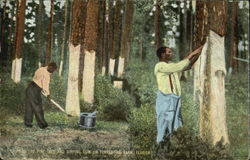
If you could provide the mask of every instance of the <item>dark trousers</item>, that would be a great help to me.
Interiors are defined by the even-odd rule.
[[[37,84],[32,81],[28,86],[26,90],[25,110],[24,120],[24,124],[27,126],[32,126],[33,116],[34,114],[36,119],[38,125],[40,128],[44,128],[48,126],[48,125],[44,118],[44,114],[43,110],[41,94],[41,89]]]

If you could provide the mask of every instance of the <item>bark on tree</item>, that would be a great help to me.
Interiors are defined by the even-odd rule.
[[[230,47],[230,62],[229,73],[230,75],[233,71],[233,73],[238,71],[238,61],[235,60],[234,57],[237,57],[238,53],[238,37],[237,39],[238,35],[237,29],[238,17],[237,19],[238,11],[238,2],[236,1],[233,2],[232,3],[232,14],[231,31],[231,43],[232,45]]]
[[[115,8],[113,4],[114,2],[114,0],[109,0],[108,15],[108,54],[109,52],[108,57],[108,74],[113,75],[114,75],[114,64],[115,64],[113,52],[112,53],[113,47],[114,31],[114,12]]]
[[[8,13],[6,11],[7,5],[6,7],[7,3],[7,0],[5,0],[1,3],[3,3],[3,7],[1,11],[0,20],[0,36],[1,34],[0,41],[0,63],[1,65],[5,65],[5,61],[7,61],[9,56],[8,54],[9,50],[8,51],[8,46],[10,46],[10,44],[8,44],[7,37],[8,37],[8,33],[7,29],[8,29],[7,23],[4,22],[6,21],[8,17]]]
[[[84,60],[83,80],[82,94],[84,101],[92,104],[94,101],[94,87],[95,67],[95,59],[97,47],[97,42],[98,22],[98,11],[99,9],[98,4],[98,0],[89,0],[87,6],[87,12],[85,29],[84,48],[84,55],[85,53]]]
[[[101,72],[102,72],[102,68],[104,63],[105,63],[105,30],[106,32],[105,27],[105,22],[106,22],[105,20],[106,16],[105,18],[106,12],[106,0],[101,0],[103,1],[99,1],[99,10],[98,27],[99,25],[98,30],[98,45],[97,54],[98,52],[97,59],[98,71]]]
[[[53,45],[53,21],[54,13],[53,15],[54,11],[54,0],[51,0],[50,16],[50,21],[48,31],[48,41],[46,49],[45,65],[47,65],[51,60],[52,51]]]
[[[160,0],[156,0],[156,2],[155,7],[156,7],[154,20],[155,36],[155,45],[157,50],[160,46],[161,46],[163,42],[162,41],[161,25],[161,12],[162,12],[160,7],[161,3],[160,5]]]
[[[102,75],[104,75],[108,73],[109,63],[109,44],[110,46],[109,39],[109,31],[110,33],[109,28],[109,5],[106,5],[109,3],[106,3],[105,8],[105,17],[104,22],[105,20],[104,29],[104,49],[103,47],[104,51],[103,57],[102,70]]]
[[[44,6],[45,8],[43,1],[41,0],[39,0],[39,4],[37,8],[36,15],[36,31],[35,35],[36,41],[36,46],[38,54],[38,57],[37,61],[38,67],[41,67],[41,58],[42,54],[43,40],[44,40],[43,35],[44,37],[42,29],[43,20],[43,16],[45,13]]]
[[[0,23],[0,31],[1,35],[0,44],[0,51],[1,57],[0,55],[2,61],[3,54],[2,56],[3,52],[4,36],[5,35],[4,32],[5,32],[4,29],[5,13],[6,4],[6,0],[4,2],[0,2],[3,3],[3,8],[1,12]]]
[[[195,89],[195,93],[200,103],[200,134],[203,139],[214,144],[220,141],[224,144],[229,143],[226,122],[226,115],[225,92],[224,79],[226,72],[225,68],[224,45],[224,40],[226,21],[226,11],[227,5],[226,1],[211,1],[207,2],[203,1],[197,1],[196,19],[195,38],[195,48],[197,47],[206,41],[206,48],[205,46],[202,52],[204,52],[198,60],[195,66],[195,76],[194,81]]]
[[[66,113],[76,117],[80,116],[79,91],[78,87],[79,69],[79,64],[81,47],[82,37],[82,26],[83,28],[82,21],[82,17],[80,16],[82,12],[82,8],[81,4],[82,0],[74,0],[72,6],[72,14],[71,31],[69,41],[69,64],[68,83],[67,87],[66,106]]]
[[[15,41],[15,45],[14,56],[12,62],[12,70],[11,77],[15,83],[17,83],[21,81],[21,76],[22,58],[22,49],[24,38],[24,28],[25,16],[26,0],[19,0],[18,2],[18,6],[16,20],[16,26]]]
[[[131,31],[132,27],[133,15],[133,1],[131,0],[126,0],[125,9],[125,18],[123,27],[121,43],[121,50],[119,59],[118,72],[118,77],[122,77],[122,76],[124,72],[125,66],[125,62],[128,57],[130,50],[129,51],[130,41]]]
[[[62,77],[62,73],[64,61],[64,54],[66,46],[65,45],[67,37],[66,39],[66,37],[67,33],[66,35],[67,31],[66,33],[67,29],[68,15],[68,0],[65,0],[64,5],[64,28],[63,35],[63,39],[61,47],[60,60],[59,72],[58,72],[60,77],[61,75]]]
[[[122,23],[122,14],[121,12],[122,8],[122,4],[121,0],[117,0],[116,2],[115,0],[114,13],[113,11],[114,16],[113,23],[113,34],[112,45],[112,49],[110,54],[109,69],[109,73],[112,75],[114,75],[116,71],[115,59],[118,58],[120,50],[121,33]]]
[[[74,35],[77,36],[78,36],[80,44],[81,44],[80,60],[79,67],[79,73],[78,75],[79,79],[78,83],[79,87],[79,92],[83,91],[82,90],[83,75],[84,63],[84,44],[85,32],[86,18],[87,6],[88,2],[82,0],[78,2],[78,5],[80,5],[82,9],[81,8],[81,12],[79,12],[77,16],[78,16],[78,23],[80,24],[78,24],[80,28],[80,32],[79,35]]]

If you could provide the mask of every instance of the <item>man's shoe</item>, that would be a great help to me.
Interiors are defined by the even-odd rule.
[[[46,125],[44,125],[38,126],[42,129],[44,129],[48,127],[47,123]]]
[[[30,128],[32,128],[32,125],[30,124],[25,124],[25,127]]]

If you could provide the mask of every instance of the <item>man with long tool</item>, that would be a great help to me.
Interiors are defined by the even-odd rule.
[[[177,63],[170,62],[173,54],[171,49],[167,47],[162,47],[158,48],[157,53],[158,59],[159,57],[159,62],[155,66],[154,72],[157,80],[158,89],[156,103],[157,125],[157,144],[164,140],[163,139],[165,135],[167,136],[171,134],[175,130],[179,127],[182,126],[182,122],[180,110],[181,104],[180,97],[181,93],[180,80],[179,82],[178,72],[180,72],[191,68],[191,67],[198,58],[203,46],[202,46],[192,52],[183,60]]]
[[[41,93],[45,95],[48,99],[50,102],[50,94],[49,87],[51,74],[57,69],[57,67],[56,63],[52,62],[47,65],[49,66],[41,67],[36,71],[32,82],[30,82],[26,90],[26,95],[24,121],[24,125],[27,127],[32,127],[33,115],[35,115],[36,120],[39,127],[43,129],[44,128],[48,127],[48,125],[44,118],[44,113],[42,103]]]

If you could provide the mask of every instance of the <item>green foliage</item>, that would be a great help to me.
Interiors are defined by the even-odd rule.
[[[181,82],[182,89],[181,104],[182,104],[181,111],[183,119],[184,125],[188,127],[193,133],[198,134],[199,132],[199,107],[198,103],[194,101],[193,92],[193,88],[192,81],[189,81],[185,82]]]
[[[191,160],[202,159],[206,160],[207,159],[222,160],[220,159],[228,160],[233,159],[229,154],[228,146],[224,146],[219,142],[215,147],[203,141],[197,136],[192,131],[188,126],[181,127],[171,135],[171,140],[169,137],[165,137],[164,141],[159,144],[159,145],[155,143],[156,139],[156,119],[155,110],[153,106],[145,105],[140,108],[136,108],[132,110],[129,121],[129,130],[130,140],[132,148],[135,152],[136,159],[148,159],[171,160],[177,160],[181,159],[185,160],[187,159]],[[141,155],[136,154],[138,150],[143,151],[147,151],[152,154]]]
[[[156,139],[156,119],[155,108],[151,105],[143,105],[139,108],[133,108],[129,117],[129,130],[130,140],[132,148],[135,152],[136,157],[137,159],[141,159],[150,158],[151,154],[140,155],[142,154],[136,154],[137,152],[135,151],[145,151],[149,152],[153,150],[153,148],[151,148],[155,145]]]
[[[57,102],[60,105],[64,108],[65,108],[67,85],[67,81],[61,77],[59,77],[57,72],[56,72],[52,74],[50,85],[50,90],[51,98]],[[49,110],[52,111],[58,111],[60,110],[53,105],[54,104],[49,103],[45,97],[43,96],[44,107]]]
[[[249,127],[249,107],[247,107],[249,104],[249,100],[248,93],[249,95],[248,84],[248,77],[246,74],[240,73],[242,74],[236,74],[232,76],[229,82],[226,86],[226,102],[227,110],[226,114],[229,138],[231,145],[231,151],[234,155],[236,157],[244,157],[246,158],[248,154],[248,132],[247,128]]]
[[[233,158],[229,155],[227,146],[222,145],[220,142],[214,146],[207,143],[203,141],[198,137],[193,134],[187,127],[181,127],[176,132],[175,131],[171,137],[166,137],[163,142],[160,143],[160,144],[155,151],[155,159],[164,160],[181,160],[179,159],[188,160],[232,160]]]
[[[155,103],[157,86],[156,85],[156,81],[154,76],[153,67],[154,66],[149,66],[145,64],[141,63],[131,63],[127,69],[127,71],[125,77],[128,81],[129,85],[131,86],[131,90],[130,92],[138,97],[139,102],[139,106],[141,104],[153,104]]]
[[[4,108],[10,114],[15,114],[19,115],[23,114],[24,110],[25,98],[25,89],[27,82],[25,80],[17,84],[10,80],[10,74],[6,74],[5,72],[4,77],[0,77],[2,78],[2,81],[0,85],[0,94],[1,92],[0,101],[0,108]]]
[[[97,75],[95,81],[95,98],[96,102],[95,103],[99,112],[99,115],[101,119],[108,120],[127,120],[128,115],[131,108],[135,106],[134,100],[128,93],[123,91],[120,89],[114,88],[111,83],[111,79],[108,77],[104,77],[100,75]]]

